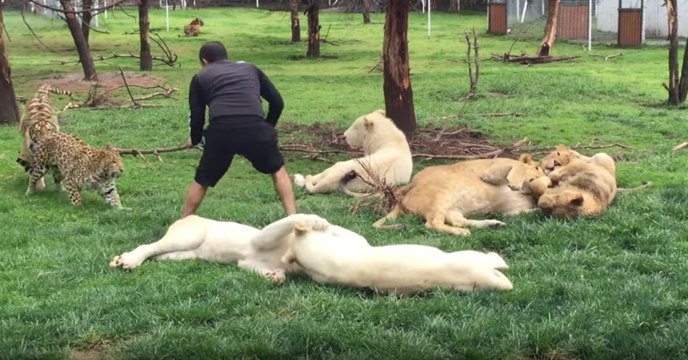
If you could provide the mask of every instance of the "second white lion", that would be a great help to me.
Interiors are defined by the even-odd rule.
[[[413,164],[411,152],[406,138],[403,132],[396,127],[392,120],[386,117],[383,110],[378,110],[360,117],[343,133],[347,143],[353,148],[362,149],[364,153],[363,157],[338,162],[317,175],[308,175],[294,174],[294,181],[297,186],[305,187],[311,193],[324,193],[336,191],[341,187],[345,192],[362,193],[376,191],[370,184],[375,182],[369,173],[391,186],[407,184],[411,177]],[[339,185],[345,177],[345,183]],[[354,172],[357,177],[351,177]]]

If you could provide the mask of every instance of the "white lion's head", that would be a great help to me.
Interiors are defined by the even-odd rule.
[[[352,125],[345,131],[344,135],[347,143],[353,148],[360,148],[367,154],[374,152],[381,146],[391,141],[402,141],[407,144],[405,135],[396,126],[391,119],[387,118],[384,110],[380,109],[368,114],[364,115],[356,119]]]

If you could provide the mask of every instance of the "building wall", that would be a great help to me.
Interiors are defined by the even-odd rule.
[[[663,37],[667,36],[667,17],[665,8],[662,6],[663,2],[659,0],[645,0],[645,21],[646,37]],[[618,8],[619,4],[618,0],[600,0],[597,10],[597,29],[601,31],[617,32],[618,22]],[[688,0],[678,0],[679,21],[678,30],[679,36],[688,37],[688,21],[680,19],[688,19]],[[624,8],[631,7],[640,8],[640,0],[623,0],[622,5]]]

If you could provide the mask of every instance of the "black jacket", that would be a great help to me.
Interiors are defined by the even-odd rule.
[[[189,123],[191,140],[194,145],[201,141],[205,117],[206,105],[209,109],[209,127],[228,128],[239,126],[245,126],[247,121],[254,121],[262,119],[264,115],[261,104],[261,97],[268,101],[269,105],[266,121],[274,127],[277,122],[284,106],[283,99],[277,90],[264,73],[254,65],[243,62],[234,62],[227,60],[219,60],[205,66],[200,72],[193,76],[189,89],[189,106],[190,110]]]

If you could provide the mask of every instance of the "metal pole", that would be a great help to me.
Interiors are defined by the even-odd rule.
[[[166,31],[169,32],[169,9],[168,0],[165,0],[166,16]]]
[[[427,24],[428,30],[428,36],[431,36],[431,0],[427,0],[427,12],[428,20]]]
[[[592,28],[592,8],[593,4],[592,0],[589,0],[589,4],[588,21],[588,50],[591,51]]]

